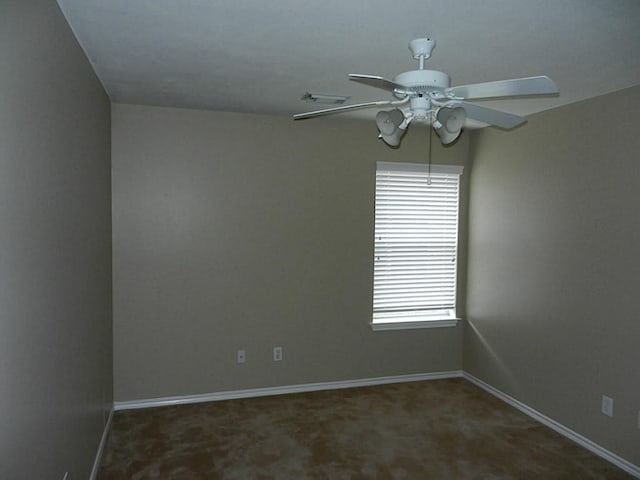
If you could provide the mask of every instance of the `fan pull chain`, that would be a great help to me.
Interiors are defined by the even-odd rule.
[[[432,137],[433,123],[433,119],[431,118],[428,126],[429,130],[429,145],[428,150],[427,181],[427,185],[430,186],[431,184],[431,166],[432,144]],[[432,116],[434,112],[430,112],[430,116]]]

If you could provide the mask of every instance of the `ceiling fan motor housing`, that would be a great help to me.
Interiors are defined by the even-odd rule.
[[[404,98],[407,93],[422,94],[428,94],[435,91],[439,92],[450,87],[450,76],[442,72],[431,70],[415,70],[404,72],[396,76],[392,81],[406,88],[404,92],[393,93],[399,98]]]

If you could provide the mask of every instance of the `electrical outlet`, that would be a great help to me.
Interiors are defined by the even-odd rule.
[[[240,364],[245,363],[246,361],[246,351],[243,349],[241,349],[237,351],[237,363]]]
[[[273,360],[276,361],[281,361],[282,359],[283,354],[282,347],[277,346],[279,347],[273,347]]]
[[[603,414],[612,418],[613,414],[614,400],[611,398],[605,395],[602,396],[602,401],[601,410]]]

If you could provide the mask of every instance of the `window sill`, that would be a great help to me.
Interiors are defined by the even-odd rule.
[[[373,331],[398,330],[433,328],[455,327],[460,319],[458,318],[447,318],[445,319],[439,319],[420,321],[404,321],[382,322],[371,322],[370,324]]]

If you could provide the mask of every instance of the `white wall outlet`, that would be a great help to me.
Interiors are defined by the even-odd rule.
[[[237,362],[238,364],[242,364],[246,362],[246,351],[243,349],[241,349],[237,351]]]
[[[283,352],[282,347],[277,346],[279,347],[273,347],[273,360],[276,361],[280,361],[282,360]]]
[[[602,399],[602,403],[601,410],[604,415],[611,417],[613,416],[613,409],[614,403],[613,399],[603,394]]]

